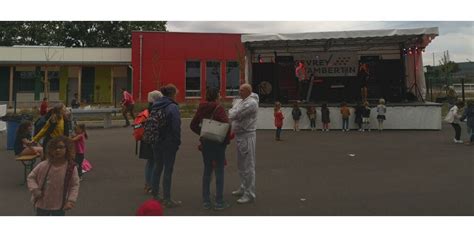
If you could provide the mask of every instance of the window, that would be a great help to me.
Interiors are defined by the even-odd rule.
[[[35,89],[35,81],[37,76],[35,71],[17,71],[16,74],[16,80],[15,80],[18,84],[18,88],[17,86],[18,91],[23,92],[33,92]]]
[[[48,74],[49,83],[50,87],[50,91],[59,91],[60,87],[59,72],[57,71],[49,71]],[[44,75],[44,72],[43,73]]]
[[[206,87],[209,88],[215,88],[220,89],[221,70],[220,66],[220,62],[214,61],[208,61],[206,64]]]
[[[240,74],[238,62],[233,61],[229,61],[226,65],[226,96],[237,96],[239,92],[239,82]]]
[[[60,84],[59,75],[59,71],[48,71],[49,89],[50,92],[58,92],[60,87],[59,84]],[[41,80],[43,82],[45,71],[41,71],[40,74]],[[40,85],[40,91],[44,91],[44,84],[45,83],[41,82]]]
[[[201,95],[201,66],[199,61],[187,61],[186,64],[186,97],[200,97]]]

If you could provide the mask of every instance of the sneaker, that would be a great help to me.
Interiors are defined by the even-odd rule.
[[[163,200],[163,206],[167,208],[171,208],[180,207],[182,203],[181,201],[171,200],[173,199],[166,199],[168,200]]]
[[[232,195],[235,196],[241,196],[245,193],[244,192],[242,189],[238,189],[240,190],[232,191]]]
[[[247,196],[249,195],[246,195],[242,196],[239,200],[238,198],[237,203],[242,204],[252,203],[254,200],[254,198]]]
[[[456,142],[454,143],[460,144],[465,143],[461,140],[456,140]]]
[[[230,204],[226,202],[222,202],[224,203],[216,203],[214,207],[215,212],[216,211],[220,211],[226,209],[230,207]]]
[[[453,142],[456,143],[457,143],[458,140],[455,138],[453,138]]]
[[[210,210],[212,206],[211,202],[203,202],[202,207],[204,208],[202,209],[209,210]]]

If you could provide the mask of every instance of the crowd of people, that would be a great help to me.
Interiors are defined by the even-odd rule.
[[[207,209],[222,210],[229,207],[230,203],[224,199],[224,176],[226,161],[226,148],[234,138],[237,149],[237,165],[240,184],[231,194],[237,197],[236,202],[240,204],[252,203],[256,200],[255,175],[257,118],[259,102],[258,94],[252,93],[252,85],[242,84],[239,90],[240,98],[234,101],[230,110],[226,111],[220,100],[219,89],[209,87],[206,91],[206,100],[200,104],[190,123],[191,130],[198,135],[199,143],[197,149],[201,152],[203,164],[202,185],[202,208]],[[73,129],[70,115],[63,104],[59,104],[44,112],[42,107],[43,114],[34,124],[29,121],[22,122],[17,132],[14,149],[15,155],[36,155],[41,157],[41,161],[28,176],[27,181],[37,215],[65,215],[65,211],[74,208],[83,174],[85,158],[85,142],[88,137],[85,124],[76,124]],[[143,128],[143,134],[139,137],[140,147],[138,157],[147,160],[144,171],[145,181],[144,191],[153,197],[137,209],[137,215],[162,215],[162,207],[170,208],[182,206],[182,202],[172,198],[172,179],[176,156],[181,144],[181,117],[176,99],[178,91],[174,85],[170,84],[148,93],[148,108],[140,112],[132,125],[134,129]],[[459,143],[461,130],[458,122],[466,120],[471,144],[474,138],[474,103],[470,100],[461,116],[460,111],[464,105],[460,102],[451,107],[445,119],[455,130],[454,142]],[[213,120],[229,126],[222,143],[202,136],[203,119]],[[370,130],[370,117],[371,109],[368,102],[358,103],[354,110],[354,121],[360,131]],[[276,133],[275,139],[280,142],[284,118],[281,103],[275,102],[274,112]],[[387,110],[384,99],[380,99],[376,109],[378,125],[378,130],[382,132]],[[344,101],[339,109],[342,122],[342,131],[349,131],[349,120],[351,110]],[[326,103],[321,106],[321,115],[322,131],[330,131],[330,111]],[[124,89],[123,116],[127,118],[129,112],[134,119],[133,106],[134,102]],[[299,122],[303,114],[299,104],[295,103],[292,110],[293,130],[299,131]],[[316,130],[317,115],[315,106],[307,106],[306,111],[312,131]],[[216,189],[215,199],[211,199],[210,188],[214,174]],[[126,120],[126,127],[131,124]],[[31,135],[35,127],[34,137]]]
[[[358,131],[362,132],[367,131],[371,131],[370,120],[371,109],[368,102],[366,100],[363,104],[359,102],[354,109],[354,123],[358,125]],[[281,103],[276,101],[274,108],[274,118],[276,130],[276,134],[275,138],[277,141],[281,141],[281,132],[283,125],[284,116],[281,110]],[[321,131],[327,132],[330,131],[330,112],[327,103],[323,103],[320,108],[321,116]],[[378,131],[383,131],[383,124],[386,119],[387,108],[385,105],[385,100],[381,98],[376,108],[378,127]],[[351,114],[351,110],[348,106],[346,102],[342,102],[340,108],[340,114],[342,122],[342,131],[346,132],[350,131],[349,124],[349,118]],[[300,121],[303,114],[300,106],[297,101],[293,106],[291,113],[293,122],[293,131],[300,131]],[[317,111],[315,105],[306,106],[306,115],[310,122],[310,130],[315,132],[316,128]]]

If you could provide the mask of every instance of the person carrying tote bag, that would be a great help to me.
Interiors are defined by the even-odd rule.
[[[200,104],[191,122],[191,130],[195,133],[200,136],[200,149],[202,153],[204,169],[203,173],[202,196],[202,207],[207,210],[213,208],[216,210],[222,210],[230,206],[228,203],[224,201],[223,197],[224,185],[224,176],[225,150],[229,142],[230,127],[228,118],[222,105],[220,105],[218,101],[219,97],[219,91],[215,88],[208,88],[206,95],[206,101]],[[216,196],[215,203],[211,203],[210,192],[211,175],[214,170],[216,179]]]

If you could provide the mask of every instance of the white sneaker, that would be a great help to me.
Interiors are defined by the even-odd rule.
[[[239,196],[239,197],[243,195],[244,194],[244,190],[240,189],[239,189],[235,191],[232,191],[232,195],[235,196]]]
[[[237,203],[241,204],[245,204],[250,203],[254,201],[254,198],[247,196],[249,195],[246,195],[242,196],[239,200],[238,198]]]
[[[462,140],[456,140],[455,143],[460,144],[464,143],[463,142]]]

